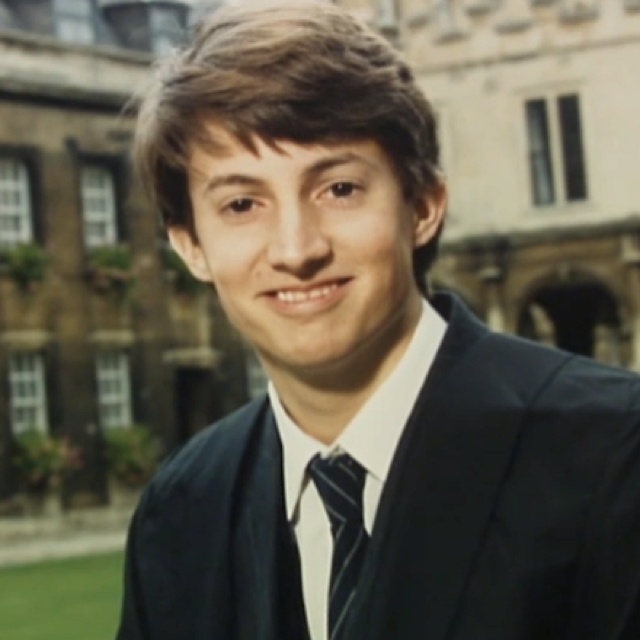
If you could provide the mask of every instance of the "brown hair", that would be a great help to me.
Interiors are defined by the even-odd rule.
[[[408,202],[414,202],[439,184],[439,153],[434,115],[431,107],[415,83],[411,70],[387,41],[329,2],[297,2],[262,5],[225,7],[210,14],[197,24],[190,43],[159,63],[154,81],[142,102],[139,112],[134,151],[137,168],[166,225],[186,227],[195,235],[188,189],[187,168],[193,144],[216,146],[216,141],[204,136],[204,122],[214,121],[252,151],[256,136],[271,144],[281,139],[301,144],[364,139],[376,140],[391,159]],[[414,271],[419,288],[424,291],[424,276],[436,255],[438,236],[425,247],[415,250]]]

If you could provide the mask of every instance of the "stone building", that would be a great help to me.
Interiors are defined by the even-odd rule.
[[[640,2],[636,0],[431,0],[344,0],[355,11],[378,26],[403,49],[424,90],[437,109],[443,148],[443,163],[451,191],[449,215],[441,257],[434,275],[434,285],[454,289],[495,329],[524,335],[625,367],[640,369],[640,121],[640,87],[636,70],[640,57]]]
[[[133,93],[147,81],[153,55],[164,51],[181,37],[191,9],[187,2],[103,0],[0,0],[0,501],[17,491],[13,458],[15,435],[28,429],[67,435],[84,449],[84,465],[67,486],[67,500],[71,505],[106,500],[103,435],[106,429],[140,423],[151,426],[168,448],[245,399],[245,352],[219,315],[214,296],[188,279],[171,258],[159,226],[128,166],[134,115],[128,105]]]
[[[190,281],[171,258],[157,222],[131,172],[128,157],[133,126],[132,94],[147,81],[151,61],[179,40],[188,21],[218,0],[0,0],[0,503],[18,489],[12,462],[15,435],[28,428],[68,435],[84,449],[85,465],[66,487],[68,504],[106,500],[103,435],[109,428],[138,423],[150,425],[168,449],[243,400],[264,382],[258,365],[222,318],[213,294]],[[495,329],[524,335],[630,368],[640,369],[640,129],[640,97],[636,69],[640,56],[640,0],[335,0],[375,26],[405,53],[438,113],[445,171],[451,192],[449,218],[432,284],[456,291]]]

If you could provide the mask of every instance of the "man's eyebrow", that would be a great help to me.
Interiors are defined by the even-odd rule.
[[[263,183],[261,180],[247,175],[239,174],[226,174],[228,175],[215,176],[208,180],[204,189],[205,193],[210,193],[219,187],[228,186],[257,186]]]
[[[353,163],[358,163],[373,168],[375,165],[359,154],[352,152],[345,152],[334,155],[331,155],[325,158],[322,158],[315,162],[305,169],[304,173],[306,177],[311,178],[323,172],[342,165]]]
[[[304,169],[303,173],[305,181],[309,181],[326,171],[339,166],[352,163],[358,163],[373,168],[374,164],[369,161],[361,155],[351,152],[345,152],[321,158],[314,162]],[[265,183],[258,178],[244,174],[224,174],[226,175],[214,176],[207,181],[203,192],[210,193],[218,188],[226,186],[241,186],[256,187]]]

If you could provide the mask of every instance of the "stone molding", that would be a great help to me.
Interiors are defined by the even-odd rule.
[[[171,349],[164,352],[163,357],[163,361],[168,364],[172,364],[176,366],[184,366],[207,369],[216,369],[220,363],[221,355],[218,350],[208,347],[195,347],[191,348]]]
[[[100,348],[124,348],[131,347],[135,341],[135,335],[133,331],[129,330],[98,330],[91,333],[89,337],[89,341],[96,346]]]
[[[44,330],[16,330],[12,331],[5,331],[0,334],[0,342],[10,350],[29,351],[39,351],[44,349],[52,340],[52,336],[51,332]]]

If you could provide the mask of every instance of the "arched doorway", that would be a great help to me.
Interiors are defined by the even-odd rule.
[[[518,333],[523,336],[554,345],[567,351],[595,358],[601,361],[618,365],[622,364],[621,347],[621,320],[617,302],[608,289],[600,283],[593,280],[573,280],[569,282],[554,282],[538,288],[521,310],[518,322]]]

